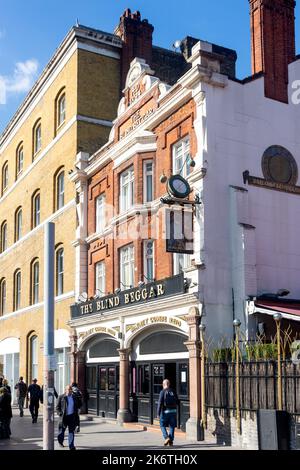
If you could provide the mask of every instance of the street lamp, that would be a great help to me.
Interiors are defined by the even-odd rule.
[[[278,408],[281,412],[282,408],[282,379],[281,358],[281,324],[282,316],[280,313],[276,313],[272,316],[276,324],[277,334],[277,359],[278,377],[277,384],[278,404]]]
[[[206,328],[205,324],[200,324],[199,328],[200,330],[201,352],[201,407],[202,425],[204,430],[207,426],[206,412],[205,399],[205,348],[204,335]]]
[[[241,323],[241,321],[237,319],[233,320],[233,324],[235,331],[235,348],[236,370],[236,409],[237,431],[239,435],[241,432],[241,426],[240,405],[240,380],[239,359],[239,331]]]

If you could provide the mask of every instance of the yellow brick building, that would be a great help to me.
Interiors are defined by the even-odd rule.
[[[81,292],[80,280],[75,282],[76,230],[76,194],[74,185],[69,178],[69,172],[74,168],[77,153],[91,154],[106,142],[116,113],[120,94],[120,54],[122,43],[119,37],[77,25],[71,29],[28,95],[0,137],[0,170],[1,174],[0,205],[0,373],[5,374],[12,386],[21,374],[28,383],[36,376],[41,384],[43,375],[43,253],[44,225],[46,221],[54,221],[56,228],[56,287],[55,310],[55,344],[57,359],[56,386],[60,392],[69,379],[69,332],[67,322],[70,316],[70,306]]]

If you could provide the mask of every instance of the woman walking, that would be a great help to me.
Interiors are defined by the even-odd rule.
[[[0,439],[9,439],[11,434],[10,425],[11,420],[12,416],[11,399],[11,395],[8,393],[7,388],[3,387],[1,388],[0,389]]]

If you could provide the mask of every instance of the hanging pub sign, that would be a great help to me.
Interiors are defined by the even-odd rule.
[[[179,207],[181,208],[175,208],[165,209],[166,245],[166,251],[170,253],[193,254],[193,213],[192,209]]]

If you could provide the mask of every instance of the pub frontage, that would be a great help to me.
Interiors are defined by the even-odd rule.
[[[157,402],[163,379],[168,378],[178,394],[180,401],[178,412],[178,421],[182,430],[186,430],[186,422],[189,417],[190,386],[189,381],[189,357],[188,344],[191,339],[189,321],[196,324],[201,320],[198,314],[196,295],[188,292],[183,274],[181,274],[161,281],[150,283],[145,287],[140,287],[73,306],[71,324],[76,330],[77,354],[83,361],[77,363],[77,375],[82,387],[86,388],[89,398],[86,405],[88,413],[121,421],[137,421],[149,424],[158,424],[156,414]]]

